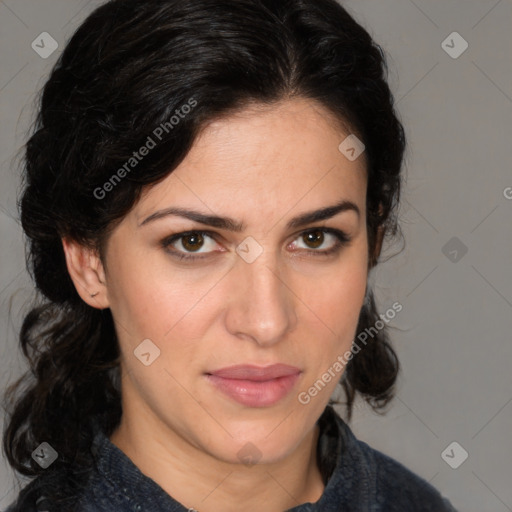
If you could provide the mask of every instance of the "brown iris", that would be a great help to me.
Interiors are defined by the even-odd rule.
[[[182,244],[184,248],[188,251],[196,251],[201,248],[204,242],[204,237],[199,233],[192,233],[187,235],[182,238]]]
[[[322,231],[314,231],[303,234],[303,239],[305,243],[314,248],[321,246],[324,240],[324,232]]]

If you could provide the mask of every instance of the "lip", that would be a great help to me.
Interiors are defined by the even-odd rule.
[[[264,367],[260,367],[253,365],[236,365],[206,373],[207,380],[217,389],[240,404],[250,407],[267,407],[277,403],[290,393],[295,386],[302,372],[298,367],[282,364],[277,364]]]

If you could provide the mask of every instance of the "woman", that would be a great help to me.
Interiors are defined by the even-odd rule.
[[[8,510],[171,511],[453,511],[453,507],[431,485],[389,457],[360,442],[333,409],[330,397],[340,382],[346,394],[348,417],[357,391],[377,410],[391,401],[399,365],[384,328],[374,328],[380,319],[366,278],[378,259],[384,236],[397,234],[396,212],[405,139],[386,80],[384,55],[365,30],[334,0],[112,0],[94,11],[70,40],[44,88],[37,125],[26,147],[26,174],[21,206],[22,225],[30,242],[30,268],[43,300],[25,318],[19,340],[32,368],[20,397],[11,389],[10,416],[4,436],[4,451],[14,470],[34,478]],[[355,341],[357,334],[372,328],[377,332],[362,344]]]

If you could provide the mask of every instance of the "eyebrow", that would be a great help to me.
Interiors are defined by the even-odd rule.
[[[140,227],[158,219],[173,215],[181,217],[206,225],[220,229],[236,232],[242,232],[245,228],[244,224],[231,218],[205,214],[200,212],[184,208],[170,207],[156,212],[150,215],[139,224]],[[348,200],[342,200],[337,204],[316,210],[303,213],[291,219],[287,224],[287,229],[295,228],[332,218],[338,214],[347,211],[354,211],[360,217],[360,210],[356,204]]]

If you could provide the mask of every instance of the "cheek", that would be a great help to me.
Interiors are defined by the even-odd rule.
[[[334,280],[320,293],[315,296],[311,295],[309,299],[310,308],[313,312],[310,317],[310,323],[307,329],[309,336],[305,337],[310,341],[303,344],[304,360],[309,365],[297,399],[302,405],[314,404],[318,407],[323,407],[324,402],[332,395],[341,379],[351,358],[351,349],[356,333],[359,316],[363,302],[366,282],[364,272],[356,273]]]
[[[164,341],[168,337],[177,329],[182,327],[184,319],[193,312],[200,298],[197,294],[175,283],[171,286],[163,280],[153,282],[136,278],[130,281],[129,285],[121,288],[123,294],[121,300],[116,301],[114,315],[119,317],[121,321],[130,326],[130,331],[136,331],[139,336],[150,337]]]
[[[367,274],[366,261],[363,257],[362,263],[352,264],[340,267],[339,271],[332,272],[315,282],[307,282],[304,286],[301,294],[305,306],[310,309],[312,315],[317,316],[325,325],[325,331],[329,330],[331,334],[342,336],[348,331],[355,331],[357,322],[364,299],[367,281]]]
[[[356,334],[357,325],[362,305],[364,300],[365,280],[351,278],[349,279],[341,279],[335,283],[331,283],[324,293],[314,296],[310,293],[307,304],[311,313],[310,334],[318,341],[312,348],[315,352],[310,356],[321,362],[321,369],[336,359],[341,354],[350,349]]]
[[[312,287],[310,283],[303,291],[304,302],[305,306],[304,313],[309,320],[309,325],[304,327],[308,332],[307,338],[314,339],[316,343],[304,343],[303,349],[306,353],[306,358],[310,363],[310,372],[305,380],[304,389],[309,389],[317,379],[321,378],[326,388],[326,394],[332,393],[345,370],[347,359],[345,355],[351,348],[356,335],[357,326],[364,299],[367,280],[367,260],[362,256],[348,259],[336,272],[332,272],[329,279],[319,280],[316,287]],[[313,393],[319,392],[315,387]],[[345,362],[340,364],[340,359]]]
[[[206,323],[213,321],[214,316],[208,291],[213,288],[218,278],[214,273],[206,274],[199,272],[192,279],[190,271],[180,270],[173,267],[161,257],[151,260],[150,255],[143,255],[137,258],[126,256],[118,261],[109,280],[109,287],[112,291],[109,295],[113,316],[122,328],[119,333],[123,338],[127,336],[131,338],[131,344],[138,343],[143,339],[150,338],[162,348],[170,344],[173,338],[189,339],[197,337]]]

